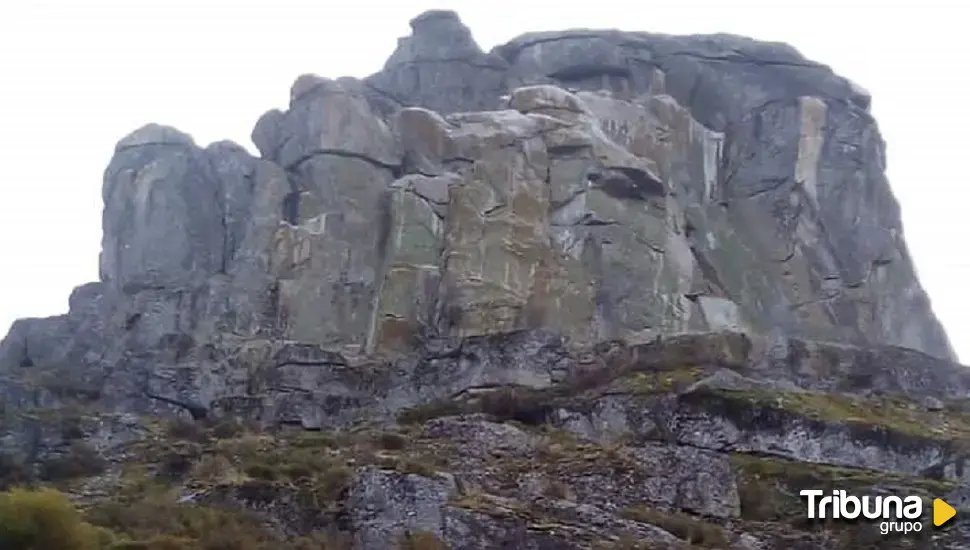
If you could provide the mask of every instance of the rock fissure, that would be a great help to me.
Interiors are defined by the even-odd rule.
[[[285,167],[287,171],[293,171],[303,164],[318,156],[331,156],[356,159],[361,160],[378,168],[387,170],[394,174],[394,178],[402,176],[399,172],[401,168],[401,164],[388,164],[365,154],[353,151],[336,149],[319,149],[308,152]]]
[[[394,69],[407,68],[415,65],[445,63],[461,63],[476,69],[483,70],[505,71],[509,68],[503,65],[476,62],[473,57],[465,58],[455,57],[457,58],[441,58],[413,59],[388,67],[390,69]]]

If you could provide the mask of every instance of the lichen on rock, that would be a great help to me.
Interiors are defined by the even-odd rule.
[[[422,548],[626,549],[633,548],[958,548],[969,532],[965,522],[913,538],[883,537],[867,525],[807,522],[798,489],[903,490],[962,503],[970,481],[970,372],[958,364],[906,252],[898,206],[885,178],[885,148],[862,88],[786,46],[726,35],[688,36],[589,30],[527,34],[484,53],[454,12],[436,10],[417,16],[382,70],[365,79],[300,76],[291,87],[289,108],[264,113],[251,132],[259,159],[229,141],[201,147],[180,130],[151,123],[120,139],[105,174],[100,280],[76,288],[65,316],[17,321],[0,344],[0,484],[46,483],[67,493],[85,513],[84,529],[100,526],[120,548]]]

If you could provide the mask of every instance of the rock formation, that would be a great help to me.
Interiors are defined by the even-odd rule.
[[[148,124],[120,140],[105,174],[100,280],[75,289],[66,316],[18,321],[0,347],[4,463],[22,465],[26,476],[50,476],[50,465],[76,462],[78,448],[104,462],[96,471],[69,476],[80,502],[133,498],[125,466],[166,476],[183,501],[202,507],[228,503],[259,518],[278,538],[342,532],[355,548],[383,549],[424,535],[448,548],[731,548],[965,548],[966,525],[883,537],[873,525],[807,522],[801,488],[839,488],[870,493],[896,489],[955,501],[969,483],[970,376],[955,358],[915,274],[885,171],[885,149],[864,90],[788,47],[729,35],[677,36],[590,30],[529,34],[484,53],[454,13],[434,10],[417,17],[381,71],[363,80],[302,75],[292,86],[289,109],[263,114],[252,133],[259,159],[229,141],[201,147],[178,129]],[[157,419],[181,416],[206,426],[232,419],[264,435],[206,435],[201,442],[160,435]],[[303,456],[319,429],[333,434],[302,474],[265,471]],[[198,464],[218,459],[225,475],[204,477]],[[347,474],[337,483],[324,476],[338,461]],[[246,453],[233,444],[273,441]],[[172,482],[172,451],[183,466]]]

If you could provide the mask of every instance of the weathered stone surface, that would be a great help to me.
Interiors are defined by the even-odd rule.
[[[214,286],[207,278],[226,274],[241,316],[271,294],[277,320],[270,320],[287,338],[336,346],[355,345],[368,351],[408,349],[422,333],[467,336],[546,326],[586,342],[614,338],[649,340],[657,335],[709,329],[756,330],[847,342],[900,345],[949,359],[953,355],[915,277],[903,243],[898,210],[883,176],[883,145],[863,102],[846,80],[784,48],[721,35],[711,40],[605,32],[545,34],[520,38],[486,56],[452,12],[430,12],[412,21],[414,35],[403,40],[377,80],[405,66],[442,75],[495,99],[497,111],[447,114],[466,107],[433,79],[415,84],[438,99],[405,101],[412,106],[386,116],[372,98],[372,82],[302,76],[292,85],[290,109],[264,114],[252,135],[265,160],[257,161],[229,143],[197,149],[188,135],[150,124],[122,140],[106,175],[103,279],[131,294],[142,288]],[[509,94],[501,99],[482,75],[470,77],[453,66],[483,57],[503,59]],[[697,92],[686,97],[680,89],[689,80]],[[716,87],[703,84],[717,74],[724,81]],[[238,264],[250,265],[243,283]],[[710,96],[707,87],[730,90]]]
[[[417,475],[402,475],[377,471],[364,471],[348,494],[348,506],[352,514],[350,520],[356,531],[360,548],[368,550],[379,550],[393,547],[406,530],[420,530],[440,535],[443,523],[442,508],[448,501],[455,489],[454,482],[446,479],[436,480]]]
[[[406,538],[457,548],[594,549],[649,548],[957,548],[966,525],[905,540],[884,538],[865,526],[805,526],[797,484],[879,491],[894,487],[962,502],[970,480],[970,371],[957,364],[906,252],[898,205],[885,178],[885,149],[862,89],[786,46],[725,35],[684,37],[592,30],[529,34],[484,53],[454,12],[432,11],[417,17],[382,70],[364,80],[303,75],[292,84],[289,107],[264,113],[251,134],[261,158],[228,141],[201,147],[179,130],[150,123],[120,140],[104,176],[104,231],[99,280],[76,288],[65,316],[17,321],[0,344],[0,485],[21,465],[25,477],[81,479],[73,494],[88,502],[131,490],[121,464],[134,464],[175,485],[182,502],[252,511],[280,541],[344,530],[354,548],[392,548]],[[235,420],[260,433],[179,437],[158,433],[158,417],[192,419],[198,431]]]
[[[614,143],[656,164],[661,177],[672,187],[685,219],[670,229],[685,230],[703,276],[696,290],[723,294],[738,304],[747,321],[762,329],[779,326],[788,332],[826,339],[887,343],[920,349],[945,358],[953,355],[919,285],[903,241],[897,206],[884,177],[884,147],[868,110],[869,98],[859,87],[823,66],[805,59],[792,48],[733,36],[683,37],[609,31],[573,31],[525,35],[495,49],[491,55],[505,60],[505,87],[511,91],[523,85],[542,85],[511,94],[510,107],[525,112],[534,112],[572,121],[591,110]],[[415,94],[413,85],[393,81],[398,69],[392,66],[368,79],[408,106],[427,106],[444,113],[496,107],[489,93],[495,87],[489,70],[470,80],[465,60],[481,57],[452,13],[428,15],[435,25],[413,25],[414,35],[403,40],[392,60],[418,58],[423,82],[459,82],[477,89],[459,96],[443,89],[431,99]],[[583,107],[549,85],[579,88]],[[582,161],[553,162],[573,175],[584,170]],[[659,301],[669,314],[688,307],[666,298]],[[624,294],[623,281],[615,281],[615,291]],[[422,44],[419,55],[411,44]]]
[[[407,106],[422,106],[439,111],[477,110],[497,106],[499,97],[505,89],[503,85],[507,63],[497,55],[484,53],[455,13],[445,10],[432,10],[415,17],[410,23],[413,32],[411,36],[399,39],[397,48],[387,61],[382,71],[366,79],[375,100],[391,109]]]
[[[219,183],[212,173],[205,154],[173,129],[148,126],[121,140],[106,172],[103,193],[105,208],[101,268],[102,279],[114,282],[118,287],[186,284],[220,271],[225,263],[224,244],[225,234],[220,217],[212,214],[221,210]]]

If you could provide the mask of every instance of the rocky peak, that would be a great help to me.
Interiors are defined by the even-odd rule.
[[[123,138],[116,144],[115,152],[119,153],[127,149],[144,146],[157,145],[165,145],[193,147],[196,145],[191,136],[174,128],[153,123],[150,123],[132,132]]]
[[[42,478],[82,449],[103,468],[71,474],[72,495],[85,502],[127,498],[152,507],[121,466],[164,477],[185,504],[251,513],[276,545],[325,532],[347,535],[349,548],[387,549],[416,531],[452,548],[675,548],[686,543],[712,548],[857,548],[887,542],[866,526],[806,525],[799,489],[851,486],[871,493],[891,484],[928,497],[966,492],[970,375],[957,363],[907,253],[897,204],[885,179],[885,148],[862,89],[788,47],[729,35],[687,36],[588,30],[527,34],[485,54],[453,11],[433,11],[417,16],[382,71],[364,79],[301,76],[292,84],[289,108],[265,112],[251,132],[259,159],[229,141],[202,148],[178,129],[150,124],[121,139],[105,172],[101,280],[77,287],[66,316],[18,321],[0,345],[1,460]],[[924,548],[957,548],[964,526],[905,540]],[[160,429],[160,422],[183,417],[203,433],[190,441]],[[111,525],[133,540],[144,535],[135,524]],[[216,430],[227,422],[248,427],[244,435]]]
[[[399,39],[397,48],[385,64],[385,70],[395,66],[432,61],[461,60],[472,62],[483,56],[483,52],[474,39],[470,31],[461,21],[455,12],[448,10],[432,10],[423,13],[410,21],[412,35]]]

